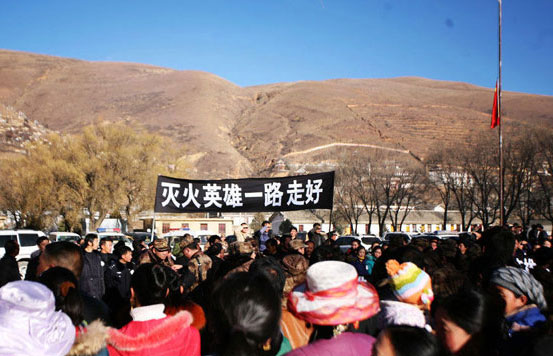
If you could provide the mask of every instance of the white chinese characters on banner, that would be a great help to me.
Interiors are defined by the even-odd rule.
[[[287,205],[295,205],[300,206],[304,205],[303,196],[304,191],[305,193],[305,189],[302,188],[302,184],[297,182],[294,178],[293,182],[288,185],[288,188],[287,193],[289,194],[289,198],[287,202]]]
[[[223,200],[227,206],[238,207],[239,207],[243,206],[242,197],[242,189],[236,184],[225,184],[224,189],[223,187],[224,196]]]
[[[310,204],[308,203],[313,202],[313,204],[317,204],[319,202],[320,194],[324,191],[321,188],[323,181],[322,179],[317,179],[312,182],[309,178],[306,185],[306,199],[305,204]]]
[[[270,183],[264,184],[264,205],[267,206],[277,206],[277,207],[281,206],[282,198],[284,193],[280,191],[281,183],[277,182]]]
[[[197,208],[201,208],[201,204],[195,199],[197,198],[199,194],[199,190],[198,189],[194,189],[192,183],[189,183],[187,188],[184,189],[183,196],[186,200],[182,203],[182,207],[186,207],[191,203],[193,203]]]
[[[164,207],[166,206],[171,202],[172,202],[174,206],[178,208],[180,204],[178,202],[175,197],[177,197],[179,192],[180,184],[171,183],[167,182],[162,182],[161,184],[162,188],[163,186],[162,197],[167,198],[160,204]]]
[[[274,208],[302,207],[318,204],[324,195],[323,189],[324,179],[313,179],[302,180],[294,179],[289,183],[284,183],[277,181],[271,181],[255,186],[245,186],[235,183],[226,183],[208,182],[196,183],[188,182],[184,183],[160,182],[161,198],[158,202],[161,207],[174,208],[186,210],[195,209],[218,209],[248,207],[252,204],[257,204],[261,207]]]
[[[211,207],[213,205],[216,207],[220,208],[222,207],[221,200],[222,202],[222,197],[220,196],[220,192],[221,188],[219,185],[215,184],[208,184],[202,187],[205,192],[204,199],[205,204],[204,205],[205,208]]]

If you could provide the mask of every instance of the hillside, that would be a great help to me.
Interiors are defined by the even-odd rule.
[[[31,121],[60,132],[75,132],[97,119],[114,121],[125,120],[131,125],[138,124],[168,137],[185,146],[196,169],[193,175],[199,177],[247,176],[269,171],[280,158],[290,166],[298,167],[314,159],[312,148],[322,146],[318,152],[335,150],[333,143],[369,145],[393,149],[423,158],[433,149],[446,143],[465,145],[466,138],[480,130],[488,130],[493,90],[462,83],[439,81],[417,78],[371,79],[342,79],[314,82],[281,83],[242,88],[212,74],[196,71],[179,71],[140,64],[99,62],[91,62],[10,51],[0,50],[0,103],[25,113]],[[503,92],[503,116],[506,128],[510,127],[514,132],[523,127],[553,128],[553,97]]]
[[[179,71],[138,64],[89,62],[0,50],[0,103],[12,106],[51,129],[63,132],[74,132],[100,118],[111,121],[125,120],[131,123],[140,123],[149,130],[171,137],[179,144],[184,145],[190,153],[199,153],[197,162],[199,171],[228,171],[236,166],[247,168],[235,174],[248,174],[250,165],[229,143],[229,133],[234,125],[234,120],[247,105],[248,97],[240,97],[241,88],[212,74],[195,71]]]
[[[52,132],[44,127],[37,120],[32,121],[28,119],[24,113],[20,111],[16,111],[13,107],[7,106],[0,104],[0,154],[23,153],[25,152],[25,143],[38,141],[47,139],[47,135]]]

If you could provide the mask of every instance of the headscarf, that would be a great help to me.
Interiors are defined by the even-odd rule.
[[[544,295],[543,287],[540,282],[535,279],[530,273],[525,270],[518,268],[509,266],[500,268],[494,271],[491,276],[490,283],[506,288],[518,296],[524,295],[528,298],[530,302],[536,304],[541,311],[547,308],[547,304]]]
[[[59,356],[66,355],[70,350],[75,338],[75,328],[72,324],[71,319],[64,313],[60,311],[55,311],[55,299],[53,293],[45,286],[39,283],[27,281],[16,281],[7,284],[0,289],[0,355],[8,355],[17,356],[30,355]]]

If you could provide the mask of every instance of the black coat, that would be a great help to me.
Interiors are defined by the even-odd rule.
[[[40,253],[36,256],[31,258],[27,266],[27,268],[25,276],[25,280],[32,281],[36,281],[38,276],[37,275],[37,271],[40,259]]]
[[[312,229],[308,233],[309,240],[314,242],[316,248],[322,245],[325,240],[325,237],[321,234]]]
[[[116,260],[111,260],[109,265],[104,275],[106,290],[104,297],[104,301],[109,306],[111,320],[114,327],[118,328],[122,327],[132,320],[129,313],[131,309],[130,298],[131,295],[130,290],[132,263],[124,264]]]
[[[104,275],[105,284],[106,288],[106,300],[115,299],[130,299],[131,272],[127,265],[122,263],[118,261],[112,261],[112,262],[107,269]]]
[[[15,257],[5,254],[0,260],[0,287],[1,287],[10,282],[14,281],[21,280],[19,272],[18,264]]]
[[[90,252],[83,251],[83,268],[80,280],[80,289],[86,294],[94,298],[101,299],[105,292],[104,279],[104,275],[100,253],[96,251]]]
[[[111,253],[100,253],[104,275],[110,265],[118,261],[115,255]]]

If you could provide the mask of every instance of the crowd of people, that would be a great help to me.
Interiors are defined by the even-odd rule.
[[[193,236],[186,234],[173,241],[157,238],[149,244],[135,239],[132,250],[123,243],[88,235],[78,244],[66,241],[50,243],[45,237],[37,240],[38,250],[29,263],[25,277],[16,270],[17,243],[5,243],[6,254],[0,261],[0,355],[293,355],[377,355],[381,356],[486,355],[553,355],[553,290],[551,237],[536,225],[527,234],[518,226],[494,227],[455,239],[420,237],[409,241],[398,235],[366,247],[357,239],[345,251],[337,245],[336,232],[322,233],[320,224],[315,224],[305,239],[300,237],[295,226],[281,236],[273,235],[270,222],[266,221],[253,235],[244,223],[232,237],[212,235],[204,247]]]

